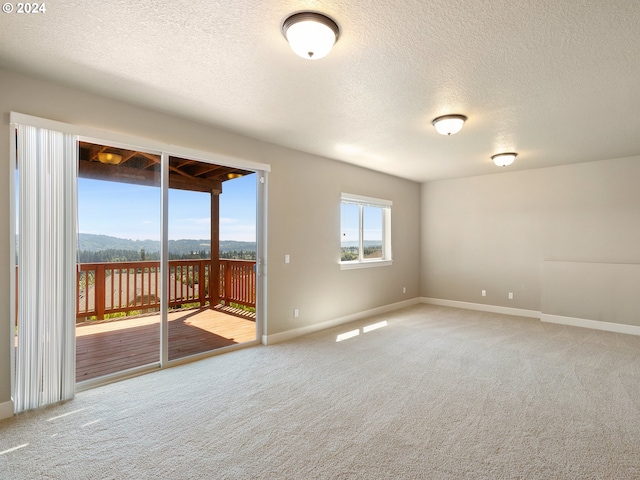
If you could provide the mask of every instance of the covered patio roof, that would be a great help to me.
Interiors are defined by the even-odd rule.
[[[84,178],[127,183],[140,185],[159,186],[160,180],[160,156],[144,152],[129,150],[85,142],[79,142],[79,177]],[[169,188],[221,194],[223,182],[254,173],[254,172],[236,168],[204,163],[200,161],[175,157],[170,157],[169,166]]]

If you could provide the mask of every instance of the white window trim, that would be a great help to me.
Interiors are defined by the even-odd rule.
[[[358,205],[359,207],[369,206],[383,209],[384,213],[383,228],[383,258],[379,259],[363,259],[348,261],[343,261],[339,260],[340,269],[342,270],[388,266],[392,265],[391,232],[391,209],[393,202],[389,200],[347,193],[342,193],[340,204],[344,203],[349,204]],[[359,246],[362,247],[363,241],[363,220],[362,215],[363,211],[360,207],[359,231]]]

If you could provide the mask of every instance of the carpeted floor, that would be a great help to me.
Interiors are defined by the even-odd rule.
[[[270,347],[254,347],[80,393],[75,400],[0,422],[0,479],[385,479],[640,479],[640,337],[548,324],[536,320],[434,306],[420,305]],[[357,330],[359,335],[338,342],[336,336]],[[365,332],[371,324],[382,327]]]

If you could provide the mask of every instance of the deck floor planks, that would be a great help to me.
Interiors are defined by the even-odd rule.
[[[127,369],[159,362],[160,348],[160,314],[106,322],[79,324],[76,329],[76,380],[81,381],[95,378]],[[256,340],[256,326],[254,318],[231,315],[219,309],[200,308],[169,313],[169,359],[172,360],[234,344]]]

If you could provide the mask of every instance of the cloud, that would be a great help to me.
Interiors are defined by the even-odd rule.
[[[221,222],[220,231],[220,239],[223,240],[252,241],[256,241],[256,229],[255,224],[241,224],[237,222],[231,225],[228,224],[224,225]]]

